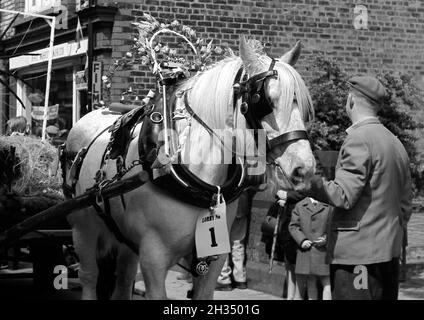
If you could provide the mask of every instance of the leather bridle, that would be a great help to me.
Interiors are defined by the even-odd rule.
[[[234,110],[237,110],[237,104],[240,98],[243,100],[240,106],[240,111],[244,116],[249,127],[254,130],[254,139],[257,148],[259,144],[259,131],[264,130],[261,121],[264,117],[273,112],[273,105],[266,95],[264,85],[266,80],[270,78],[274,78],[278,76],[278,71],[273,69],[277,60],[273,59],[268,71],[260,73],[249,78],[245,72],[243,67],[240,68],[235,78],[234,85]],[[293,130],[282,134],[270,140],[266,134],[266,143],[267,165],[275,165],[279,170],[288,184],[294,189],[294,185],[283,169],[278,164],[272,154],[274,149],[280,146],[285,145],[301,140],[309,140],[306,130]],[[185,108],[189,114],[207,130],[211,136],[215,136],[225,148],[224,142],[214,132],[194,111],[189,104],[187,94],[185,94],[184,99]],[[233,150],[233,156],[238,156]]]
[[[234,108],[236,108],[236,104],[239,98],[242,97],[242,103],[240,107],[240,111],[244,116],[249,127],[255,131],[254,138],[257,147],[258,145],[258,136],[257,132],[260,130],[264,130],[261,121],[265,116],[273,112],[272,102],[268,98],[265,93],[265,81],[270,78],[275,78],[278,76],[278,72],[274,68],[276,60],[272,59],[269,70],[247,78],[247,73],[242,77],[244,69],[243,66],[237,73],[234,86]],[[281,145],[286,145],[299,140],[309,140],[306,130],[293,130],[280,135],[270,140],[266,135],[266,146],[267,158],[271,159],[270,163],[274,163],[275,159],[271,157],[272,150]]]

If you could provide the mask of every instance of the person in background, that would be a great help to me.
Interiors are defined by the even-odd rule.
[[[399,285],[399,262],[404,234],[412,211],[412,190],[409,158],[405,148],[396,136],[378,121],[377,114],[387,95],[386,90],[379,80],[370,76],[355,76],[346,81],[350,88],[345,108],[346,112],[352,123],[347,130],[347,136],[339,153],[334,180],[329,181],[318,175],[312,178],[310,189],[303,192],[308,196],[334,207],[327,240],[327,261],[330,265],[331,286],[333,299],[378,300],[397,300]]]
[[[298,203],[292,213],[291,221],[289,227],[290,233],[296,242],[298,246],[295,271],[296,275],[296,300],[305,300],[305,289],[307,289],[308,300],[318,300],[317,282],[319,281],[322,286],[323,290],[322,294],[323,300],[331,300],[331,292],[329,272],[329,265],[325,263],[326,250],[327,224],[331,209],[329,205],[321,203],[312,198],[306,198]]]
[[[217,281],[216,290],[221,291],[229,291],[234,288],[241,289],[247,289],[246,258],[246,251],[249,229],[252,204],[253,198],[257,192],[257,188],[248,188],[240,195],[236,218],[231,229],[230,235],[231,247],[231,252],[228,256]]]
[[[26,118],[23,116],[17,116],[7,121],[6,126],[6,135],[25,135],[29,132]]]
[[[295,270],[297,245],[289,231],[289,226],[294,208],[297,203],[305,198],[301,193],[294,191],[289,191],[279,190],[276,194],[278,205],[284,208],[280,218],[277,241],[280,243],[284,253],[284,261],[286,272],[285,285],[287,292],[286,300],[293,300],[296,295],[296,281]]]

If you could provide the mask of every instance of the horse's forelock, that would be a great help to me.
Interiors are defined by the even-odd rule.
[[[220,129],[225,128],[227,118],[232,115],[233,107],[233,86],[235,77],[242,64],[241,59],[236,57],[229,57],[217,63],[208,70],[189,80],[181,86],[182,90],[190,88],[189,93],[189,100],[192,108],[211,128]]]
[[[278,77],[281,89],[281,94],[282,106],[285,114],[290,114],[293,109],[293,100],[296,96],[297,106],[302,116],[303,121],[308,121],[313,119],[314,115],[312,100],[308,89],[304,81],[298,72],[290,65],[284,62],[279,61],[276,65],[276,68],[278,68]]]

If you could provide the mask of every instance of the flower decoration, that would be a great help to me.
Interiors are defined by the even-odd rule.
[[[192,72],[203,71],[212,63],[212,55],[219,56],[223,56],[228,51],[219,46],[213,47],[211,40],[208,44],[204,39],[197,36],[196,31],[174,19],[171,23],[159,23],[155,18],[145,12],[142,21],[132,23],[138,29],[138,38],[136,38],[134,45],[134,51],[138,54],[138,58],[141,59],[143,65],[149,65],[155,75],[157,71],[154,66],[157,62],[157,57],[160,55],[163,61],[178,63],[184,68]],[[176,48],[170,48],[168,44],[164,44],[158,41],[156,36],[162,33],[167,33],[167,32],[177,36],[179,41],[178,45],[185,51],[190,47],[193,49],[193,59],[189,59],[186,55],[178,55]]]
[[[137,28],[137,36],[133,37],[134,43],[130,51],[125,54],[123,58],[116,60],[102,78],[106,94],[110,96],[111,79],[116,70],[121,69],[126,69],[135,65],[147,66],[155,76],[159,76],[160,66],[160,62],[169,62],[178,65],[179,69],[183,70],[185,74],[194,74],[200,71],[206,70],[214,61],[217,58],[233,54],[229,47],[214,46],[212,40],[209,42],[202,38],[198,37],[196,31],[176,20],[169,23],[160,23],[157,19],[146,13],[144,13],[140,21],[131,23]],[[158,39],[162,34],[174,36],[177,40],[176,47],[170,47],[171,43],[162,43]],[[189,48],[192,54],[187,54]]]

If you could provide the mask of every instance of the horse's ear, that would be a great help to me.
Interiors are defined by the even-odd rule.
[[[245,36],[241,36],[239,46],[240,56],[243,62],[243,63],[249,74],[253,74],[256,70],[255,65],[256,67],[259,63],[258,56],[254,50],[245,39]]]
[[[300,55],[301,51],[302,44],[300,40],[296,42],[296,43],[291,50],[285,53],[279,60],[280,60],[289,64],[293,66],[295,65]]]

